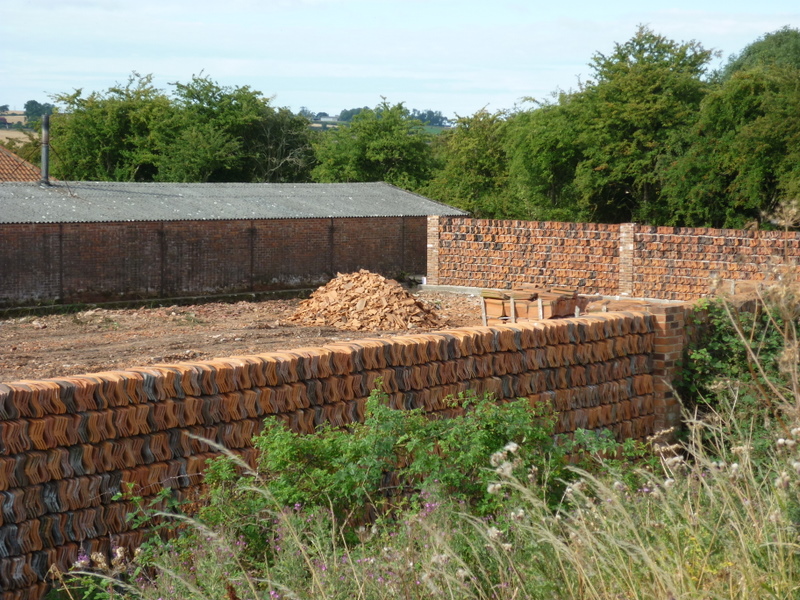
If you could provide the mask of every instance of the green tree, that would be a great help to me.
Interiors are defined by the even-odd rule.
[[[432,167],[431,135],[425,132],[421,122],[411,118],[402,103],[391,105],[385,100],[374,109],[363,110],[353,118],[352,123],[323,134],[315,144],[316,156],[319,163],[313,171],[312,176],[317,182],[352,182],[383,181],[411,190],[416,190],[431,176]]]
[[[593,78],[579,94],[576,115],[580,129],[577,141],[584,154],[576,169],[575,182],[582,210],[595,221],[616,222],[635,220],[650,222],[664,218],[660,198],[661,188],[658,167],[659,159],[668,149],[673,133],[693,125],[701,102],[708,90],[708,84],[703,78],[713,53],[694,41],[677,43],[644,27],[640,27],[632,39],[623,44],[615,44],[614,51],[608,55],[596,53],[591,62]]]
[[[506,144],[509,161],[509,192],[513,198],[512,202],[523,210],[527,219],[569,221],[588,220],[590,216],[582,207],[575,181],[576,168],[585,157],[578,139],[581,130],[576,107],[579,96],[573,93],[558,93],[556,102],[539,103],[534,109],[521,112],[510,118],[507,129]]]
[[[314,116],[315,112],[314,114],[309,108],[305,106],[301,106],[297,114],[299,116],[305,117],[305,118],[309,120],[313,120]]]
[[[800,69],[800,30],[786,26],[781,29],[763,36],[743,49],[741,53],[731,56],[719,75],[722,81],[729,79],[736,72],[753,68],[775,66]]]
[[[260,93],[247,87],[224,88],[206,76],[196,76],[188,83],[174,83],[175,93],[171,96],[153,86],[151,77],[134,73],[126,84],[113,87],[104,93],[93,93],[85,97],[79,89],[74,94],[57,96],[56,100],[65,108],[53,122],[54,176],[66,179],[130,181],[231,181],[260,182],[307,181],[314,162],[307,119],[293,114],[287,108],[275,109]]]
[[[32,123],[40,120],[43,116],[52,114],[54,106],[49,103],[40,103],[35,100],[29,100],[24,104],[25,113],[28,123]]]
[[[353,117],[354,117],[361,112],[366,110],[370,110],[369,107],[365,107],[359,108],[346,109],[341,111],[339,117],[340,121],[348,122],[352,121]]]
[[[0,113],[8,112],[9,110],[9,105],[7,104],[3,104],[5,105],[0,105]]]
[[[411,118],[416,119],[427,125],[435,127],[445,127],[450,125],[450,121],[442,115],[441,111],[434,111],[430,109],[421,110],[415,109],[411,109],[410,114]]]
[[[434,151],[441,166],[430,181],[421,191],[427,196],[471,212],[475,217],[488,218],[515,216],[522,219],[528,216],[516,206],[508,206],[507,174],[508,159],[504,145],[504,127],[508,114],[502,111],[491,114],[484,109],[469,117],[458,117],[455,127],[434,138]]]
[[[166,125],[173,133],[165,139],[167,145],[163,149],[158,179],[164,181],[237,181],[268,182],[307,181],[313,161],[308,120],[284,108],[276,109],[258,92],[247,87],[222,87],[206,76],[196,76],[188,84],[175,83],[175,104],[177,108],[174,119]]]
[[[592,78],[575,91],[558,93],[553,102],[538,102],[534,108],[516,114],[509,121],[506,138],[509,163],[510,216],[526,214],[528,218],[609,222],[641,221],[652,222],[665,219],[665,210],[661,197],[661,160],[674,146],[674,137],[696,122],[699,107],[710,86],[703,76],[712,53],[696,42],[676,42],[640,26],[634,36],[624,44],[615,44],[611,54],[596,53],[591,60]]]
[[[763,213],[772,211],[781,199],[800,197],[800,69],[784,65],[773,64],[736,71],[703,101],[696,125],[683,136],[682,143],[667,160],[664,169],[664,198],[670,216],[666,223],[693,226],[740,227],[754,220],[760,220]]]
[[[173,118],[174,108],[166,94],[152,85],[152,76],[141,76],[134,72],[125,85],[116,85],[104,93],[94,92],[85,97],[79,88],[74,93],[55,96],[56,102],[64,108],[53,117],[51,125],[51,144],[53,152],[52,174],[59,179],[114,181],[151,181],[157,175],[160,155],[160,128]]]

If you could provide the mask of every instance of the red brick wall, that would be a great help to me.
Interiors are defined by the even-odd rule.
[[[507,221],[439,217],[438,244],[438,284],[462,286],[509,288],[518,283],[573,286],[583,293],[616,294],[619,277],[619,225],[543,222]],[[437,243],[429,241],[429,246]]]
[[[257,291],[318,284],[339,273],[364,268],[394,277],[397,273],[424,274],[426,266],[426,217],[395,217],[391,218],[299,219],[248,221],[193,221],[43,225],[25,224],[0,225],[0,306],[39,301],[95,301]]]
[[[12,302],[19,298],[29,301],[49,300],[61,296],[61,238],[59,225],[33,225],[25,224],[8,227],[0,227],[0,304]]]
[[[153,297],[161,288],[160,223],[94,223],[90,224],[65,224],[60,226],[61,250],[60,262],[61,296],[67,302],[77,297],[89,300],[113,300],[123,297],[123,292],[131,297]],[[37,273],[35,269],[30,274],[35,278]],[[4,237],[9,234],[7,228]]]
[[[428,220],[428,283],[459,286],[509,288],[521,282],[574,287],[580,292],[673,300],[689,300],[712,294],[718,285],[727,291],[734,291],[737,282],[768,279],[776,265],[797,265],[800,260],[800,233],[640,226],[633,224],[608,225],[550,222],[498,221],[460,218],[438,217]]]

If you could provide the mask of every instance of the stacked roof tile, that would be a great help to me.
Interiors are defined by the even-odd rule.
[[[312,433],[324,422],[338,427],[363,419],[369,391],[380,384],[393,408],[421,408],[444,417],[463,414],[463,409],[448,402],[447,398],[469,390],[505,401],[524,396],[533,404],[548,402],[558,411],[557,432],[568,436],[577,429],[610,429],[620,438],[641,438],[653,433],[655,422],[652,356],[655,340],[653,316],[641,313],[623,312],[493,327],[462,328],[425,334],[337,343],[321,347],[205,361],[159,365],[55,379],[0,384],[0,600],[37,599],[45,592],[47,571],[53,564],[66,571],[80,551],[109,553],[111,544],[133,549],[142,543],[144,534],[124,518],[136,506],[116,494],[130,488],[134,495],[152,497],[163,487],[172,488],[177,497],[190,497],[201,480],[205,462],[217,450],[203,438],[228,447],[253,466],[256,458],[252,440],[266,417],[278,418],[296,432]]]

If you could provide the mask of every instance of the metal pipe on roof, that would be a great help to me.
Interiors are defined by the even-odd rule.
[[[50,185],[49,176],[49,126],[50,116],[46,114],[42,118],[42,136],[41,159],[41,184],[48,186]]]

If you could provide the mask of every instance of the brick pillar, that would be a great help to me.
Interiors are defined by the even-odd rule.
[[[679,425],[681,418],[681,404],[673,388],[680,376],[680,363],[683,356],[685,340],[685,317],[691,305],[683,304],[654,304],[649,307],[650,312],[654,315],[655,337],[653,356],[654,406],[656,419],[655,426],[656,431]]]
[[[427,284],[432,285],[439,285],[439,246],[440,234],[439,216],[427,216],[427,273],[426,271]]]
[[[633,261],[635,248],[634,243],[634,233],[636,224],[632,223],[624,223],[619,225],[619,273],[618,294],[633,295]]]

